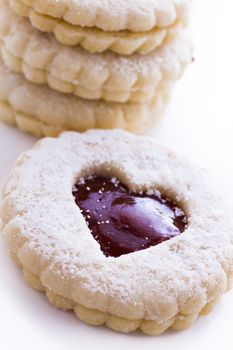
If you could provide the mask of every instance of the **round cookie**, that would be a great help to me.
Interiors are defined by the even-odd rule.
[[[70,95],[60,93],[49,88],[43,85],[37,85],[29,82],[20,74],[12,72],[2,64],[0,64],[0,120],[8,123],[15,124],[21,129],[32,133],[38,136],[53,136],[57,135],[64,130],[73,130],[84,131],[91,128],[102,128],[107,129],[120,128],[139,133],[143,132],[149,129],[161,115],[166,105],[171,92],[172,83],[162,84],[158,87],[156,96],[153,97],[151,101],[143,103],[136,103],[130,102],[126,104],[106,102],[101,100],[97,101],[92,101],[86,100]]]
[[[59,42],[68,45],[80,45],[86,50],[92,53],[101,52],[109,50],[119,54],[130,55],[135,52],[139,52],[144,54],[154,50],[164,42],[169,36],[174,36],[179,27],[186,25],[190,4],[190,0],[167,0],[169,1],[147,0],[132,1],[124,0],[116,2],[107,0],[89,1],[79,1],[75,0],[63,1],[47,0],[49,1],[40,0],[36,1],[22,0],[8,0],[13,10],[20,15],[29,17],[32,25],[44,32],[53,32]]]
[[[83,134],[67,132],[57,139],[47,138],[42,140],[30,151],[21,155],[17,162],[13,171],[2,192],[3,200],[1,210],[1,217],[4,237],[13,258],[22,267],[26,281],[35,288],[44,291],[52,304],[63,309],[72,309],[81,320],[93,325],[105,325],[118,331],[129,332],[139,328],[144,332],[153,335],[163,333],[169,326],[178,331],[191,325],[200,314],[206,314],[223,293],[231,287],[233,268],[233,230],[232,207],[225,196],[216,190],[216,184],[212,185],[208,174],[193,166],[181,156],[149,137],[137,137],[122,131],[99,131],[95,130]],[[95,181],[95,176],[110,179],[112,189],[110,193],[122,183],[127,197],[129,192],[128,205],[132,204],[132,195],[138,196],[139,203],[141,199],[151,201],[153,196],[160,197],[160,202],[168,198],[176,204],[177,216],[185,214],[186,218],[185,230],[161,243],[140,249],[115,257],[104,253],[100,242],[91,230],[86,209],[81,209],[87,203],[85,197],[90,190],[91,195],[95,191],[85,184]],[[107,198],[105,188],[95,193],[102,201]],[[82,190],[77,203],[76,192],[84,188],[84,197]],[[100,222],[102,229],[110,223]],[[91,220],[94,214],[91,207],[89,213]],[[139,210],[138,205],[127,210]],[[156,210],[148,214],[153,216],[157,215]]]
[[[91,54],[79,48],[71,48],[60,44],[50,35],[45,35],[37,30],[32,28],[28,20],[14,14],[6,3],[1,6],[0,21],[0,40],[2,56],[5,63],[11,70],[23,73],[26,78],[34,83],[47,84],[52,88],[64,93],[71,93],[86,99],[101,99],[113,102],[125,102],[129,101],[138,102],[151,101],[161,81],[174,80],[179,78],[184,69],[191,60],[191,46],[189,40],[183,35],[179,35],[177,39],[167,43],[153,53],[143,56],[135,54],[129,57],[121,57],[108,52],[101,54]]]

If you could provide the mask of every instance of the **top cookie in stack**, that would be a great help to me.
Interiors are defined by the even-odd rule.
[[[191,60],[191,46],[184,32],[188,17],[190,0],[95,0],[0,0],[0,36],[1,54],[4,64],[0,62],[0,119],[17,124],[20,128],[38,135],[55,135],[64,130],[70,129],[82,131],[91,128],[122,128],[136,132],[142,132],[148,129],[162,112],[174,82],[179,78],[184,69]]]
[[[122,55],[130,55],[137,52],[144,54],[154,51],[159,46],[172,34],[181,26],[185,25],[187,21],[189,5],[187,0],[77,0],[9,0],[11,6],[14,11],[20,15],[28,17],[32,25],[38,29],[45,32],[53,32],[59,42],[66,45],[79,45],[86,50],[92,53],[98,53],[109,50]]]

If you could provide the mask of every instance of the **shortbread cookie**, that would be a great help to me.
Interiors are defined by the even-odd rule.
[[[171,84],[161,84],[155,97],[148,103],[128,103],[124,104],[99,101],[90,101],[57,92],[43,85],[38,85],[28,82],[21,74],[13,73],[1,63],[0,68],[0,120],[18,125],[22,129],[38,136],[49,135],[57,135],[63,130],[74,130],[83,131],[92,128],[120,128],[139,133],[148,129],[162,113],[170,94]]]
[[[37,1],[19,0],[8,0],[12,8],[17,14],[24,16],[29,17],[33,26],[43,31],[54,33],[58,41],[67,45],[80,45],[86,50],[93,53],[109,50],[119,54],[129,55],[135,52],[146,53],[153,51],[159,46],[168,38],[174,36],[181,26],[186,25],[190,4],[190,0],[167,0],[165,5],[164,1],[150,0],[131,1],[125,0],[116,2],[99,0],[94,2],[90,0],[84,2],[75,0],[63,1],[50,0],[46,1],[42,0]]]
[[[3,199],[1,214],[4,237],[13,258],[22,267],[26,281],[35,288],[45,292],[50,302],[59,308],[73,310],[80,319],[92,325],[105,325],[118,331],[129,332],[140,328],[143,332],[153,335],[161,333],[170,327],[176,330],[181,330],[191,325],[199,315],[208,313],[222,294],[230,288],[233,274],[233,226],[232,209],[224,195],[218,193],[205,172],[195,168],[179,155],[148,137],[139,137],[117,130],[111,131],[90,131],[83,134],[67,132],[57,139],[47,138],[40,141],[33,150],[21,155],[2,193]]]
[[[179,78],[184,69],[191,60],[191,46],[189,40],[184,35],[180,35],[177,39],[167,44],[153,53],[145,56],[135,55],[128,58],[109,53],[97,54],[90,54],[79,48],[70,48],[57,43],[53,36],[44,34],[32,28],[27,19],[15,15],[5,3],[1,6],[0,21],[0,37],[2,56],[5,63],[10,69],[22,73],[30,81],[41,84],[47,84],[52,88],[64,93],[71,93],[86,99],[102,99],[114,102],[125,102],[129,101],[140,102],[148,101],[152,99],[160,82],[164,80],[175,80]]]

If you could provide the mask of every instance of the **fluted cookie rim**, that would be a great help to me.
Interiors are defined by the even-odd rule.
[[[161,117],[169,100],[174,82],[163,83],[156,94],[149,103],[128,103],[124,104],[101,101],[90,101],[78,98],[74,96],[66,94],[62,94],[43,85],[37,85],[27,81],[21,74],[12,72],[2,64],[0,59],[0,120],[9,124],[15,125],[21,129],[37,136],[55,136],[66,130],[86,131],[91,128],[100,128],[104,129],[121,128],[136,133],[143,133],[153,126],[156,121]],[[46,98],[46,106],[44,107],[42,102]],[[53,107],[57,105],[57,112]]]
[[[205,305],[199,313],[189,314],[191,315],[178,314],[166,322],[160,323],[153,321],[143,320],[145,319],[135,320],[123,318],[107,313],[85,307],[81,304],[75,303],[71,300],[54,293],[42,284],[39,277],[32,273],[27,269],[25,269],[16,255],[10,251],[11,257],[18,267],[22,268],[22,270],[25,282],[32,288],[38,291],[45,293],[46,296],[51,305],[64,311],[73,311],[79,320],[91,326],[100,326],[105,325],[109,328],[117,332],[128,333],[139,330],[148,335],[153,336],[157,336],[163,333],[169,329],[172,329],[176,331],[182,331],[188,328],[196,321],[198,317],[208,315],[213,309],[218,302],[220,302],[220,296]]]
[[[112,2],[100,0],[80,2],[75,0],[66,1],[62,0],[57,1],[55,0],[18,0],[19,3],[42,14],[65,20],[66,22],[84,27],[95,27],[105,31],[115,31],[128,30],[134,32],[148,31],[156,27],[161,28],[165,28],[174,23],[177,19],[186,20],[189,14],[191,0],[168,0],[165,5],[163,0],[152,1],[150,0],[134,0],[128,1],[122,0],[118,0],[118,3],[110,4]]]
[[[69,131],[80,131],[80,127],[76,129],[71,127],[68,128],[50,124],[45,121],[43,121],[36,117],[28,114],[20,110],[16,110],[9,102],[4,100],[0,100],[0,122],[8,124],[16,127],[23,131],[31,134],[37,137],[55,137],[59,136],[62,132]],[[169,88],[168,90],[163,92],[158,96],[156,100],[158,101],[152,109],[151,113],[147,115],[147,120],[141,124],[127,128],[125,129],[136,134],[142,134],[148,131],[153,128],[155,123],[160,119],[165,109],[167,103],[170,98],[171,92]],[[100,122],[101,127],[98,128],[103,128],[105,120]],[[114,128],[114,122],[111,128]],[[82,130],[86,132],[86,129]],[[142,118],[145,119],[145,116]]]
[[[0,40],[2,55],[5,64],[12,70],[23,74],[27,80],[39,84],[48,84],[51,88],[64,93],[70,93],[85,99],[102,99],[111,102],[142,102],[149,101],[156,92],[157,85],[162,81],[179,79],[186,66],[191,62],[192,50],[190,41],[186,34],[179,34],[176,39],[166,44],[154,53],[147,56],[134,55],[129,58],[121,58],[117,55],[107,53],[100,55],[89,54],[81,49],[71,49],[57,43],[52,36],[46,36],[31,27],[27,20],[16,17],[8,7],[3,6],[0,18]]]
[[[156,28],[148,32],[136,33],[124,31],[118,32],[107,32],[94,28],[85,28],[77,26],[74,26],[61,20],[41,14],[21,4],[19,0],[10,0],[10,6],[15,13],[21,16],[28,17],[33,27],[43,32],[53,33],[59,43],[69,46],[80,46],[91,53],[102,53],[108,50],[116,54],[128,56],[134,54],[134,53],[147,54],[153,51],[162,45],[165,41],[175,37],[177,32],[187,24],[180,21],[177,21],[172,25],[164,29],[158,29]]]

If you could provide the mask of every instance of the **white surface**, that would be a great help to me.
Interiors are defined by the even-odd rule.
[[[152,133],[160,139],[185,154],[191,159],[211,169],[216,178],[216,182],[223,183],[233,193],[233,123],[232,90],[231,81],[233,77],[233,51],[231,46],[232,40],[232,21],[233,5],[230,0],[224,0],[220,2],[216,0],[196,0],[194,6],[193,27],[193,34],[195,41],[195,63],[190,67],[182,81],[178,84],[166,116]],[[119,349],[139,349],[180,350],[207,349],[216,350],[220,348],[227,350],[233,349],[233,292],[228,293],[221,302],[209,316],[199,319],[193,327],[181,333],[170,332],[158,337],[150,337],[139,334],[125,335],[116,333],[104,328],[92,328],[78,321],[73,314],[57,310],[50,306],[45,297],[25,285],[21,273],[10,260],[6,251],[6,248],[0,237],[0,278],[1,282],[0,293],[0,347],[5,350],[22,349],[49,349],[64,350],[100,348]],[[36,142],[34,138],[4,125],[0,125],[0,184],[7,175],[19,153],[32,146]]]

